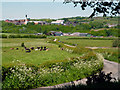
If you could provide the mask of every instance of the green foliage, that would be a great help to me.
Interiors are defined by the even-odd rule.
[[[82,78],[87,77],[91,75],[101,69],[102,69],[103,65],[103,58],[101,58],[101,55],[95,54],[89,54],[86,56],[91,57],[91,60],[86,60],[90,58],[84,58],[85,56],[84,55],[80,57],[72,58],[66,60],[58,61],[60,60],[56,61],[47,62],[43,64],[40,66],[30,65],[26,65],[22,63],[21,65],[7,67],[5,66],[2,67],[2,75],[4,76],[2,86],[3,89],[9,88],[14,89],[27,89],[40,87],[44,86],[48,86],[62,83],[67,82],[68,82],[81,79]],[[97,57],[99,58],[96,58]]]
[[[7,35],[3,34],[2,35],[1,33],[0,38],[7,38]]]
[[[110,49],[98,49],[94,51],[98,51],[96,52],[101,53],[104,57],[106,59],[110,61],[114,61],[115,62],[120,63],[119,56],[120,55],[117,48],[113,48],[115,49],[112,48]]]
[[[96,29],[99,28],[103,28],[104,27],[104,23],[103,22],[96,21],[88,23],[92,26],[92,28]]]
[[[21,47],[24,47],[25,46],[24,43],[21,43]]]
[[[112,46],[115,47],[120,47],[120,40],[119,39],[115,39],[117,40],[114,40]]]
[[[2,33],[2,38],[46,38],[47,36],[43,34],[44,35],[31,35],[27,34],[29,35],[25,34],[27,35],[14,34],[9,35],[3,34]],[[0,37],[1,39],[1,35]]]
[[[92,50],[79,45],[76,45],[78,46],[74,49],[73,53],[79,53],[77,54],[88,53],[89,51],[93,51]]]
[[[118,30],[116,30],[120,27],[117,26],[113,28],[108,28],[107,24],[117,24],[118,17],[112,17],[114,18],[106,17],[96,17],[91,19],[87,17],[81,17],[77,16],[79,17],[63,18],[60,19],[65,20],[65,23],[70,23],[69,27],[68,25],[64,26],[66,25],[41,25],[37,24],[39,25],[34,25],[34,23],[28,23],[28,25],[15,25],[11,23],[9,23],[2,21],[2,33],[41,33],[48,34],[49,31],[63,31],[61,32],[66,33],[71,32],[69,33],[77,32],[86,33],[90,33],[90,30],[93,29],[105,28],[110,30],[104,30],[96,32],[92,31],[91,34],[95,35],[96,36],[116,36],[117,38],[118,34]],[[40,21],[45,21],[49,23],[50,23],[55,19],[31,19],[32,22],[33,20]]]
[[[118,37],[118,30],[120,30],[116,28],[112,28],[107,30],[105,29],[106,30],[95,31],[91,31],[90,35],[91,34],[95,36],[106,36],[104,37],[109,36],[114,36]]]

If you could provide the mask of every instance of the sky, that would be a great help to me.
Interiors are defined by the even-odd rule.
[[[27,14],[29,18],[36,19],[48,18],[55,19],[67,17],[71,17],[80,16],[89,17],[92,12],[91,8],[88,7],[85,11],[81,10],[80,6],[76,7],[73,6],[75,5],[71,3],[67,4],[63,4],[63,0],[56,0],[54,3],[53,0],[2,0],[2,2],[0,4],[1,9],[0,12],[2,12],[2,14],[0,18],[1,19],[5,20],[6,19],[24,19],[26,14]]]
[[[0,0],[3,2],[53,2],[54,0]],[[56,3],[57,2],[63,2],[65,0],[55,0]]]

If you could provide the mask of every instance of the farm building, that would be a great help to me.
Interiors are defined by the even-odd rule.
[[[63,36],[63,33],[61,32],[55,32],[55,36]]]
[[[76,36],[91,36],[91,34],[87,33],[82,33],[76,32],[69,35]]]
[[[73,36],[79,36],[80,33],[79,32],[75,32],[69,35]]]
[[[32,22],[35,24],[39,24],[43,25],[44,24],[48,24],[44,21],[29,21]]]
[[[72,33],[63,33],[64,36],[68,36]]]
[[[61,32],[53,31],[48,32],[51,34],[49,35],[58,36],[63,36],[63,33],[60,31]]]
[[[52,21],[51,24],[55,24],[59,25],[60,24],[64,24],[64,20],[59,20],[55,21]]]
[[[87,33],[80,33],[79,36],[91,36],[91,34]]]

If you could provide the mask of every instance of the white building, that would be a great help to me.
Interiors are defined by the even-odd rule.
[[[44,24],[48,24],[44,21],[30,21],[28,22],[33,22],[35,24],[39,24],[43,25]]]
[[[80,33],[79,32],[75,32],[69,35],[75,36],[79,36]]]
[[[59,20],[55,21],[52,21],[51,24],[59,24],[57,25],[61,24],[64,24],[64,20]]]
[[[74,36],[87,36],[91,34],[87,33],[82,33],[76,32],[69,35]]]

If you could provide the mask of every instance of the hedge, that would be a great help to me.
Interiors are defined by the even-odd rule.
[[[2,34],[1,36],[0,34],[0,38],[46,38],[48,36],[44,35],[8,35]]]
[[[2,74],[3,78],[2,79],[3,83],[2,88],[5,89],[9,88],[10,89],[27,89],[41,87],[45,86],[49,86],[58,84],[72,81],[81,79],[89,76],[99,71],[103,68],[103,58],[100,54],[96,54],[92,52],[88,53],[87,53],[79,57],[66,59],[67,60],[61,60],[51,61],[44,63],[39,66],[32,65],[22,64],[15,66],[2,66]]]

